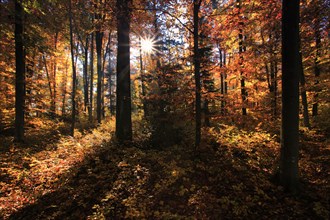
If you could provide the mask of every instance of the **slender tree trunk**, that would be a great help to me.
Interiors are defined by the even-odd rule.
[[[130,40],[129,36],[130,30],[130,12],[129,5],[131,2],[131,0],[117,0],[116,4],[117,6],[117,37],[118,41],[117,58],[117,92],[116,115],[116,136],[119,142],[128,141],[132,141],[132,133],[131,110],[131,99],[130,76]]]
[[[97,71],[98,75],[97,82],[97,119],[98,123],[101,123],[102,115],[102,104],[101,106],[102,98],[102,81],[103,77],[102,64],[102,46],[103,32],[102,34],[99,30],[97,31],[96,32],[96,42],[97,60]]]
[[[90,37],[86,36],[86,40],[84,50],[84,65],[83,76],[84,98],[84,110],[86,113],[88,106],[89,101],[88,98],[88,52],[89,38]]]
[[[193,15],[193,23],[194,31],[193,29],[194,37],[194,66],[195,88],[195,112],[196,110],[195,117],[196,128],[195,133],[195,149],[198,149],[200,144],[201,138],[201,92],[200,71],[200,64],[199,43],[199,13],[201,2],[203,0],[194,0]]]
[[[247,99],[247,92],[245,86],[245,74],[242,69],[243,69],[243,54],[244,50],[243,41],[243,23],[241,15],[241,1],[239,0],[237,0],[238,9],[239,23],[239,53],[240,77],[241,94],[242,100],[242,115],[247,115],[246,103]]]
[[[62,117],[65,116],[65,104],[66,100],[67,86],[68,69],[68,60],[67,60],[65,65],[66,67],[65,75],[63,81],[63,88],[62,93],[63,91],[62,96],[63,96],[62,101]]]
[[[70,22],[69,26],[70,30],[70,43],[71,53],[72,71],[72,104],[71,127],[71,131],[70,129],[71,136],[74,136],[75,121],[76,111],[76,102],[75,98],[76,94],[76,70],[74,57],[74,53],[73,34],[73,29],[72,22],[73,18],[72,13],[72,5],[71,0],[69,0],[69,18]]]
[[[90,60],[90,69],[91,73],[90,78],[90,91],[89,96],[90,94],[89,101],[89,110],[88,108],[89,116],[89,121],[92,122],[93,120],[93,105],[94,81],[94,33],[91,33],[91,43]]]
[[[299,0],[283,0],[282,13],[282,122],[281,145],[281,154],[279,172],[279,180],[281,185],[287,190],[293,193],[296,193],[298,189],[298,178],[299,180],[298,169],[299,143],[299,71],[300,73],[299,64],[299,5]]]
[[[56,97],[57,95],[56,90],[57,86],[56,85],[56,81],[57,67],[56,56],[54,56],[54,60],[53,73],[53,95],[51,108],[51,112],[53,119],[56,115]],[[55,53],[57,50],[58,34],[58,32],[55,33],[54,41],[54,45]]]
[[[224,76],[224,94],[227,95],[228,93],[228,85],[227,78],[227,74],[225,71]],[[226,63],[226,58],[227,56],[226,51],[224,51],[223,56],[223,65],[225,68],[227,64]],[[224,103],[226,106],[226,101]]]
[[[278,64],[275,60],[274,65],[274,116],[277,118],[278,113],[277,108],[277,103],[278,87],[278,80],[277,82],[278,74]]]
[[[31,109],[31,114],[33,109],[34,109],[35,99],[34,95],[32,95],[33,89],[34,91],[34,86],[30,83],[28,83],[32,81],[35,73],[35,63],[36,51],[35,49],[31,55],[31,57],[30,62],[27,62],[26,65],[26,100],[25,105],[28,106],[28,109]],[[1,89],[0,91],[1,93]]]
[[[223,58],[222,51],[219,47],[219,52],[220,68],[220,85],[221,101],[221,114],[224,115],[225,102],[224,99],[224,86],[225,88],[224,79],[224,74],[222,69],[223,67]]]
[[[112,67],[112,63],[111,59],[112,53],[111,55],[111,50],[109,47],[108,67],[108,74],[109,72],[108,78],[109,100],[109,107],[110,115],[113,115],[113,111],[112,94],[112,74],[113,76]],[[110,38],[110,33],[109,36]]]
[[[105,63],[107,56],[111,57],[110,56],[111,47],[110,49],[111,41],[111,32],[109,32],[108,37],[108,41],[106,46],[105,51],[103,58],[102,71],[102,77],[101,86],[102,90],[101,99],[101,112],[102,118],[105,118],[105,103],[104,105],[105,97],[105,74]],[[107,65],[110,65],[110,60],[109,58],[109,64]]]
[[[275,74],[276,76],[275,69],[275,64],[273,60],[272,60],[270,64],[270,86],[271,100],[272,114],[274,119],[276,119],[277,113],[276,96],[275,85],[276,81]]]
[[[15,141],[22,142],[24,138],[24,120],[25,98],[25,53],[24,48],[23,29],[24,25],[23,24],[24,11],[22,6],[22,2],[18,0],[15,0],[15,54],[16,68],[15,91]]]

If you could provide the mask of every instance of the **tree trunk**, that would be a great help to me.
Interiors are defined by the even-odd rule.
[[[195,133],[195,149],[198,149],[200,144],[201,138],[201,92],[200,71],[200,65],[199,44],[199,13],[201,2],[203,0],[194,0],[193,15],[193,23],[194,31],[193,29],[194,39],[194,66],[195,88],[195,112],[196,110],[195,117],[196,128]]]
[[[240,77],[241,94],[242,100],[242,115],[247,115],[246,104],[247,96],[247,92],[245,86],[245,75],[242,69],[243,69],[243,54],[244,50],[243,41],[243,22],[241,16],[241,1],[239,0],[237,0],[238,9],[239,23],[239,53]]]
[[[89,38],[90,37],[86,36],[86,40],[84,50],[84,62],[83,71],[83,75],[84,99],[84,110],[86,113],[88,106],[89,101],[88,98],[88,52]]]
[[[66,67],[65,75],[63,79],[63,80],[62,84],[63,82],[62,97],[63,95],[62,102],[62,110],[61,115],[64,116],[65,114],[65,106],[66,98],[67,88],[67,84],[68,68],[68,58],[65,65]]]
[[[102,77],[101,86],[102,90],[101,99],[101,117],[104,118],[105,118],[105,103],[104,105],[105,97],[105,74],[105,65],[107,57],[108,55],[109,57],[109,61],[108,65],[110,65],[110,56],[111,46],[110,48],[111,42],[111,32],[109,32],[108,37],[108,41],[106,46],[105,51],[103,58],[102,71]]]
[[[16,70],[15,93],[15,141],[22,142],[24,138],[24,120],[25,98],[25,53],[24,48],[23,29],[24,25],[23,24],[24,11],[20,0],[15,0],[15,48]]]
[[[299,71],[299,58],[299,0],[283,0],[282,13],[282,122],[281,145],[281,153],[279,171],[279,180],[281,185],[289,192],[296,193],[298,189],[298,167],[299,145]]]
[[[71,131],[70,129],[71,136],[74,136],[75,121],[76,111],[76,102],[75,98],[76,94],[76,70],[74,57],[74,53],[73,34],[73,29],[72,22],[73,18],[72,13],[72,9],[71,0],[69,0],[69,20],[70,36],[70,45],[71,53],[72,71],[72,105],[71,124]]]
[[[91,36],[91,43],[90,60],[90,69],[91,73],[90,78],[90,91],[89,96],[90,94],[89,101],[89,109],[88,107],[89,121],[92,122],[93,122],[93,98],[94,76],[94,34],[92,31]]]
[[[53,73],[53,95],[51,109],[51,113],[53,118],[55,118],[56,114],[56,97],[57,95],[56,90],[57,86],[56,85],[56,81],[57,67],[56,56],[54,56],[54,60]],[[57,50],[58,34],[58,32],[55,33],[54,41],[54,45],[55,53]]]
[[[220,69],[220,85],[221,101],[221,114],[224,115],[225,107],[224,95],[225,90],[224,86],[225,87],[224,77],[225,77],[222,69],[224,65],[224,58],[222,52],[222,51],[219,47],[219,53]]]
[[[108,84],[109,100],[109,109],[110,115],[113,115],[113,110],[112,93],[112,77],[113,73],[111,57],[112,56],[110,47],[109,49],[108,66]],[[109,38],[111,37],[109,32]]]
[[[132,133],[131,110],[131,99],[130,76],[130,40],[129,36],[130,30],[130,14],[129,5],[131,2],[131,0],[117,0],[116,4],[117,6],[117,37],[118,41],[117,58],[117,92],[116,115],[116,136],[119,142],[128,141],[132,141]]]
[[[99,30],[97,31],[96,32],[96,42],[97,60],[97,72],[98,76],[97,81],[97,119],[98,123],[101,123],[102,115],[102,81],[103,77],[102,64],[102,46],[103,32],[102,34]]]

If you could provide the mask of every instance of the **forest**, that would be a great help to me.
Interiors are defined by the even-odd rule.
[[[330,2],[326,0],[83,0],[0,0],[0,219],[263,219],[330,219],[330,33]]]

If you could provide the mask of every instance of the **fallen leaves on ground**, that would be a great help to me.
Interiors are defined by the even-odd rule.
[[[161,149],[157,149],[144,146],[143,141],[120,145],[111,138],[113,126],[109,121],[98,128],[74,138],[57,134],[56,142],[52,141],[37,151],[15,145],[11,151],[1,153],[1,193],[0,202],[1,214],[4,218],[17,219],[227,219],[246,218],[251,219],[260,218],[281,219],[327,219],[329,215],[329,176],[330,152],[328,140],[321,134],[307,132],[302,134],[302,147],[300,164],[303,190],[298,196],[290,196],[275,184],[271,180],[279,149],[277,137],[261,131],[244,131],[233,126],[222,125],[217,128],[204,130],[204,138],[200,149],[196,152],[193,147],[186,144],[180,144]]]

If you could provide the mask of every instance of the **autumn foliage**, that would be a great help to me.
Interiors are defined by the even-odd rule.
[[[56,0],[16,1],[0,1],[0,218],[7,219],[261,219],[329,219],[330,152],[329,145],[330,124],[329,33],[329,1],[296,0],[296,21],[299,26],[293,40],[297,50],[283,50],[283,25],[290,24],[292,16],[283,16],[283,5],[294,1],[236,0],[122,0]],[[299,141],[299,159],[294,161],[299,167],[297,174],[299,181],[291,191],[281,183],[281,162],[291,162],[280,156],[283,149],[283,121],[292,122],[281,115],[285,106],[283,96],[299,101],[296,117],[299,123],[293,138]],[[296,78],[286,72],[288,65],[282,55],[293,53],[297,62],[291,62]],[[284,92],[288,81],[299,87],[299,97]]]

